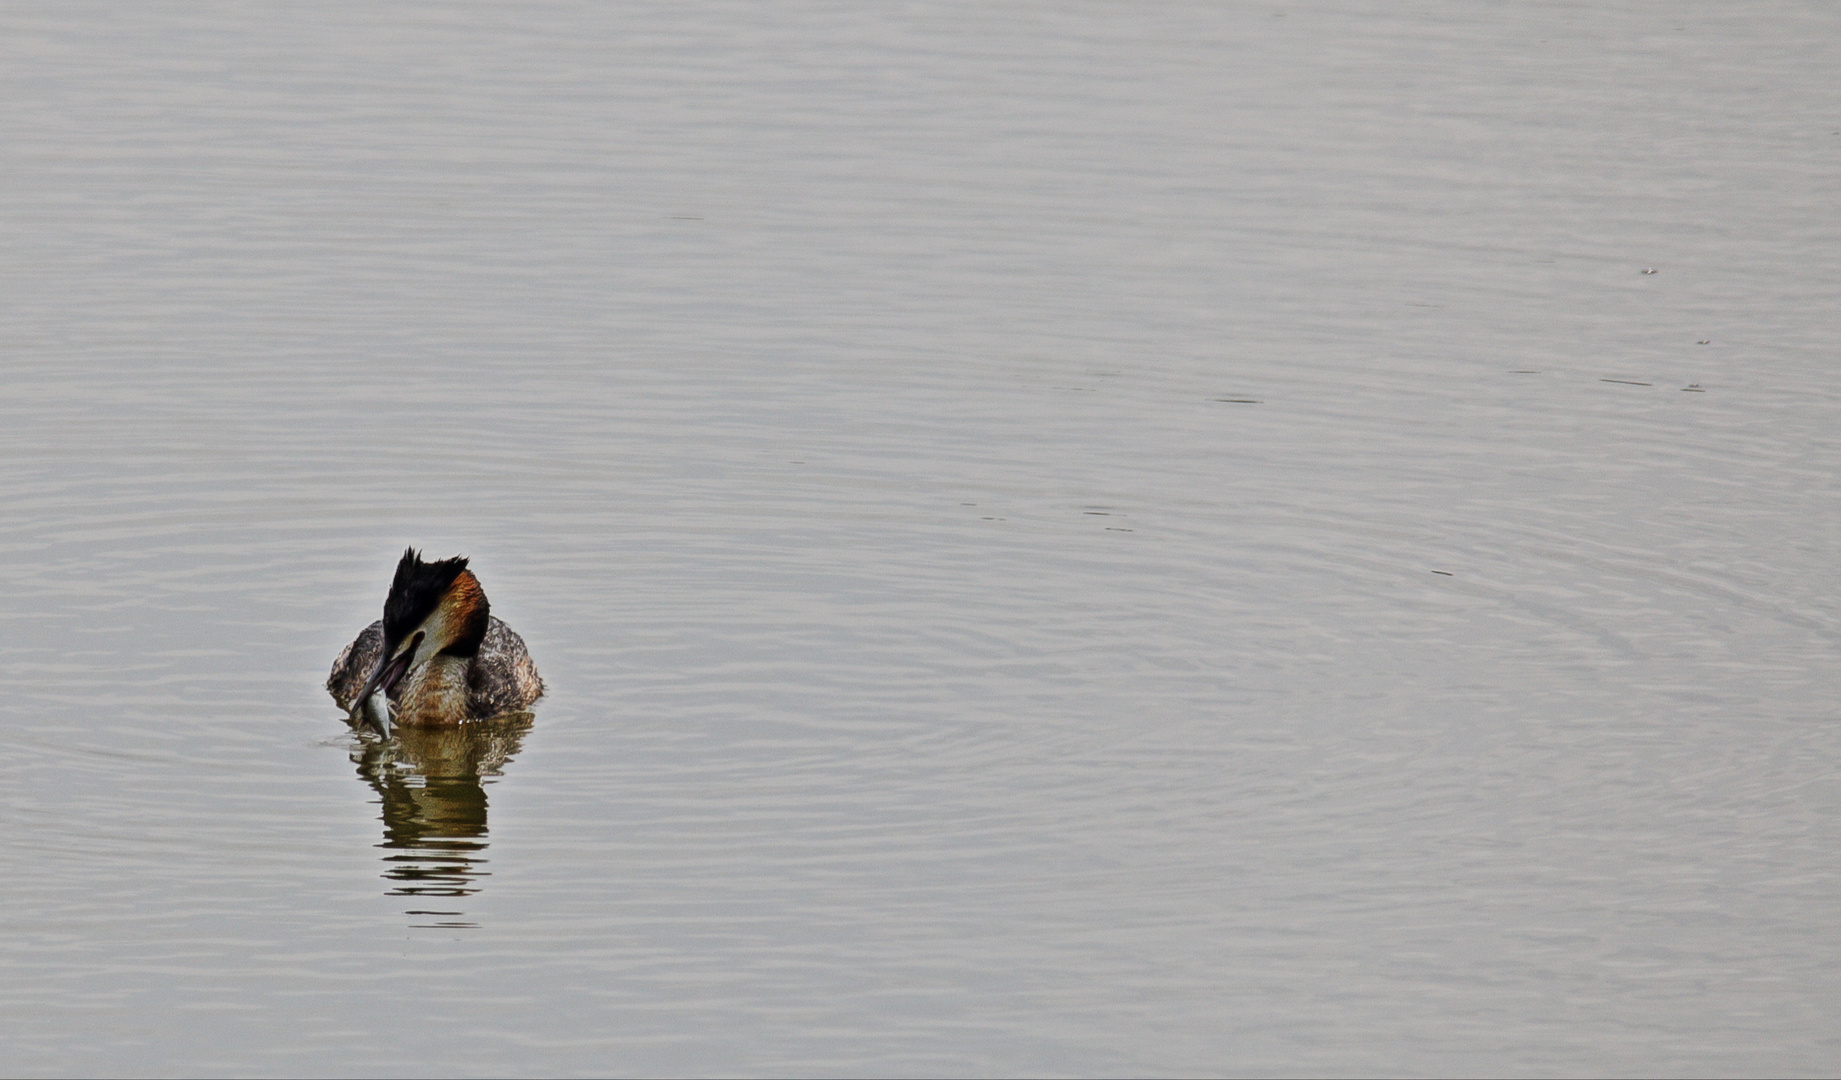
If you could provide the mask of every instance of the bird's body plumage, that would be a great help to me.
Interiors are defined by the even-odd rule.
[[[493,616],[479,653],[464,669],[468,719],[483,719],[523,709],[542,696],[544,686],[522,638],[501,620]],[[339,654],[326,687],[340,707],[350,711],[358,704],[353,699],[379,661],[383,645],[382,620],[376,620]],[[401,695],[413,704],[430,695],[420,690],[423,680],[412,681],[406,677]],[[406,714],[421,709],[406,709],[397,701],[397,723],[413,724]]]
[[[392,724],[419,727],[454,725],[523,710],[543,695],[544,686],[522,638],[500,619],[490,616],[485,594],[463,558],[425,564],[414,550],[405,552],[385,605],[385,617],[366,627],[335,661],[326,687],[335,701],[359,722],[368,720],[387,735]]]

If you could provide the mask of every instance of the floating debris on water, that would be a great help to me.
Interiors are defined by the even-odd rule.
[[[1627,380],[1604,378],[1600,378],[1601,382],[1638,386],[1652,386],[1652,383]]]

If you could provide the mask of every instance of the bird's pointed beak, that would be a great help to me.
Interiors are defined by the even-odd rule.
[[[392,657],[382,657],[351,704],[353,720],[372,719],[387,738],[390,733],[387,701],[379,703],[381,707],[375,710],[369,709],[369,702],[374,694],[386,697],[407,671],[421,643],[422,635],[419,631]],[[379,715],[369,716],[374,711]]]

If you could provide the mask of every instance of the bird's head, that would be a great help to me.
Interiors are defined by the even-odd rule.
[[[418,551],[407,548],[399,562],[384,608],[383,627],[384,646],[378,663],[355,701],[362,703],[380,689],[388,696],[405,675],[441,655],[467,658],[476,655],[487,633],[490,610],[488,601],[465,556],[424,563]]]

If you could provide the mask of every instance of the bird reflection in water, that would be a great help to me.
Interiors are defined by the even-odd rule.
[[[488,802],[485,786],[498,776],[518,751],[532,719],[528,712],[453,727],[433,728],[399,727],[390,740],[365,739],[352,750],[352,759],[360,776],[381,796],[386,871],[383,876],[394,884],[387,895],[415,898],[418,902],[405,913],[442,920],[422,925],[443,928],[472,927],[455,901],[479,891],[486,863]]]

